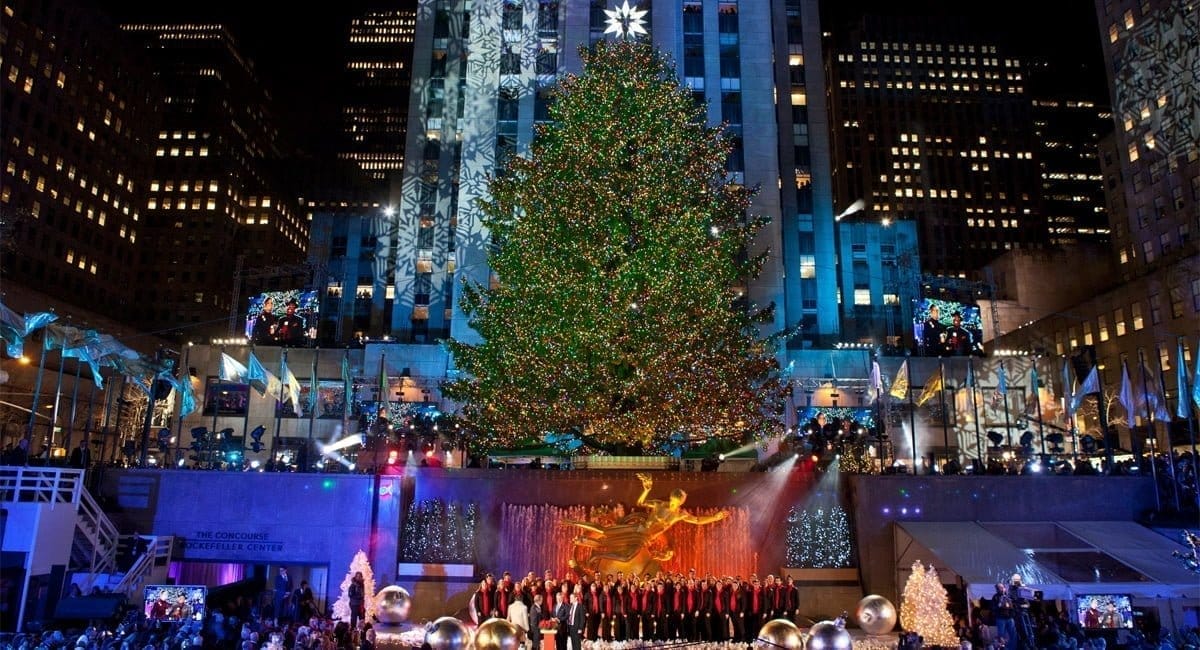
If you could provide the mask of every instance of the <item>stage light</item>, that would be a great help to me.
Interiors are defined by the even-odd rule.
[[[725,453],[724,455],[723,453],[718,455],[718,460],[720,461],[724,461],[725,459]]]
[[[819,457],[817,454],[813,454],[811,457],[812,462],[816,463],[819,459]]]
[[[250,466],[253,469],[258,469],[262,463],[258,460],[256,459],[251,461]]]
[[[177,466],[182,468],[185,464],[186,460],[187,459],[181,458],[177,461]]]
[[[396,464],[399,455],[396,450],[390,450],[388,454],[387,461],[387,465],[392,465]]]
[[[29,365],[31,362],[31,358],[27,356],[23,355],[18,359],[19,364],[24,365]]]

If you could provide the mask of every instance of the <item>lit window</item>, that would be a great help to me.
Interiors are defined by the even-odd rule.
[[[800,275],[801,279],[812,279],[816,277],[815,270],[815,256],[811,255],[800,255]]]
[[[75,259],[75,254],[72,249],[68,249],[66,255],[66,262],[69,264],[73,264]]]
[[[1133,328],[1136,331],[1140,330],[1144,328],[1144,321],[1140,302],[1134,302],[1131,306],[1131,313]]]
[[[1126,29],[1132,29],[1135,25],[1132,9],[1128,9],[1124,14],[1124,24]]]
[[[871,303],[870,289],[856,289],[854,291],[854,305],[870,305]]]
[[[261,202],[261,207],[267,208],[266,207],[271,207],[271,201],[270,197],[263,197],[263,198]]]
[[[216,200],[213,198],[209,198],[207,201],[207,206],[206,206],[208,210],[215,210],[216,208]]]

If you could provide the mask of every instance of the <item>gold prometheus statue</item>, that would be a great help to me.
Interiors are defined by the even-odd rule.
[[[725,519],[729,514],[723,510],[709,516],[696,516],[681,509],[687,495],[683,489],[674,489],[667,500],[646,500],[654,484],[649,475],[638,473],[643,489],[635,505],[640,509],[629,513],[610,525],[585,521],[565,521],[565,525],[577,527],[585,533],[574,539],[576,545],[593,549],[589,562],[590,568],[604,572],[622,572],[640,574],[647,572],[657,572],[659,563],[673,559],[674,551],[663,535],[676,524],[681,522],[697,525],[707,525]]]

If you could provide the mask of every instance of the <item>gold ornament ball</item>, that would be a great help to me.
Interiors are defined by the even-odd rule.
[[[821,621],[810,628],[807,646],[807,650],[851,650],[853,646],[850,634],[842,627],[832,621]]]
[[[463,622],[456,618],[449,616],[445,616],[434,620],[426,634],[425,641],[432,650],[465,650],[471,646],[471,632]]]
[[[894,628],[897,621],[897,611],[893,604],[886,598],[878,595],[868,595],[859,601],[856,608],[854,617],[860,628],[869,635],[879,635],[886,634]]]
[[[405,589],[399,586],[393,585],[381,589],[375,599],[376,605],[376,616],[380,622],[387,624],[398,624],[407,621],[411,604],[411,597]]]
[[[475,634],[475,650],[519,650],[524,640],[524,632],[514,624],[504,619],[498,618],[490,618],[479,625]]]
[[[769,621],[762,626],[757,637],[757,645],[769,648],[785,648],[789,650],[803,650],[803,639],[799,628],[789,620],[783,619],[775,619]]]

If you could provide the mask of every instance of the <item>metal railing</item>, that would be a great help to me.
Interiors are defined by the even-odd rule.
[[[129,546],[137,547],[139,538],[147,543],[145,552],[135,557],[133,563],[123,575],[114,592],[125,594],[131,601],[140,602],[141,589],[149,581],[155,579],[154,568],[167,566],[173,553],[174,536],[127,535],[120,538],[122,548]]]
[[[118,535],[117,529],[84,486],[85,470],[67,468],[0,466],[0,502],[17,503],[44,504],[51,508],[61,505],[71,507],[76,513],[75,539],[73,543],[72,558],[79,558],[76,569],[90,573],[85,589],[97,575],[115,570]]]

